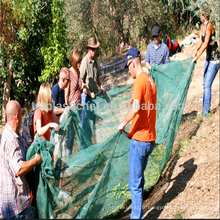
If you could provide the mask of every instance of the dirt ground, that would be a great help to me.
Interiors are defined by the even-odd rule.
[[[202,119],[201,114],[202,110],[203,90],[203,71],[205,59],[205,52],[197,62],[194,70],[191,83],[188,91],[186,103],[187,108],[184,109],[182,119],[173,147],[173,155],[166,167],[159,181],[148,195],[145,196],[143,204],[144,210],[144,218],[150,219],[165,218],[173,219],[174,218],[180,219],[184,218],[189,219],[211,218],[212,219],[219,218],[219,72],[217,75],[212,86],[212,101],[211,105],[212,113],[210,117],[206,119]],[[104,86],[109,89],[115,86],[121,86],[126,84],[130,84],[133,80],[127,72],[120,74],[112,74],[102,78]],[[174,60],[181,60],[186,58],[192,56],[193,46],[184,47],[182,52],[171,58]],[[118,218],[128,219],[130,215],[130,207]],[[0,125],[0,136],[4,126]]]

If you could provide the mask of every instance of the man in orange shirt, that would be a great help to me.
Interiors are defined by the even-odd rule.
[[[137,48],[133,47],[126,53],[126,58],[122,66],[124,68],[128,68],[130,74],[135,80],[132,90],[132,94],[131,107],[127,115],[122,123],[118,126],[118,130],[123,131],[128,123],[132,121],[129,132],[128,137],[132,139],[130,147],[129,164],[129,188],[131,196],[132,204],[132,208],[130,218],[133,219],[143,219],[143,212],[142,205],[143,199],[144,177],[144,171],[146,167],[149,156],[153,150],[155,145],[156,135],[156,130],[155,126],[156,122],[156,101],[157,93],[155,84],[153,80],[148,73],[144,72],[141,65],[140,51]]]

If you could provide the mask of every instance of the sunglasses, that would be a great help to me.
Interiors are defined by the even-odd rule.
[[[98,48],[91,48],[89,46],[89,50],[90,49],[93,51],[94,51]]]
[[[134,59],[132,59],[132,60],[127,66],[128,69],[131,63],[132,63]]]

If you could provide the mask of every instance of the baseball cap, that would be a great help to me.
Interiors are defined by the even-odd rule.
[[[154,26],[152,30],[152,37],[157,36],[158,36],[160,32],[160,28],[158,26]]]
[[[124,61],[121,66],[122,69],[127,68],[127,61],[131,59],[135,59],[133,58],[139,57],[141,56],[140,51],[135,47],[130,48],[128,51],[127,51],[125,60]]]

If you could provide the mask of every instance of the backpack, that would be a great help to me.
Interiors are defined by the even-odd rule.
[[[33,110],[28,114],[24,120],[23,125],[23,127],[22,136],[26,143],[28,147],[31,145],[34,139],[34,126],[33,121],[34,113],[36,109]]]
[[[178,43],[178,40],[171,40],[168,34],[166,34],[164,38],[164,42],[167,46],[169,48],[170,54],[169,54],[170,56],[176,53],[176,52],[180,52],[181,50],[181,49]]]
[[[34,139],[34,117],[35,110],[37,110],[38,109],[33,109],[26,117],[24,120],[23,125],[23,127],[22,136],[26,143],[28,147],[33,143]],[[36,195],[37,189],[36,187],[38,186],[37,182],[39,182],[39,171],[40,167],[38,164],[35,168],[35,171],[31,170],[26,174],[26,179],[30,188],[31,192],[31,203],[33,207],[36,207]],[[37,215],[36,212],[35,215]]]

